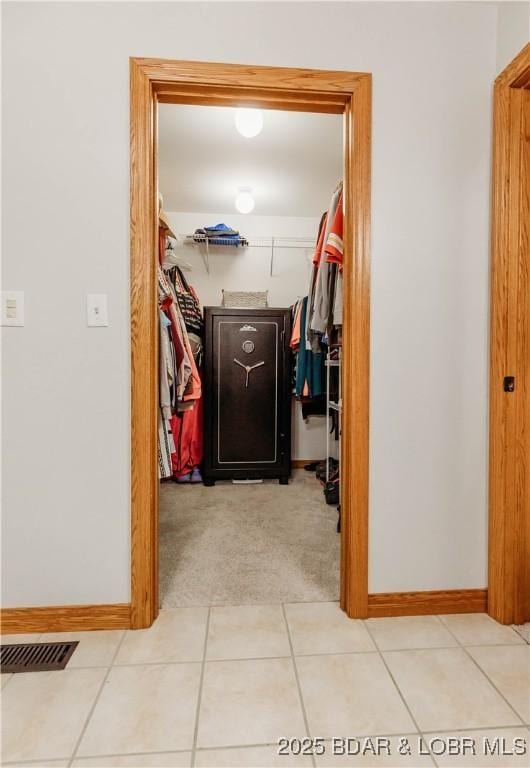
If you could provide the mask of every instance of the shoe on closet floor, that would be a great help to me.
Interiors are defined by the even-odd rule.
[[[326,459],[320,463],[317,468],[316,473],[317,478],[321,480],[325,480],[327,467],[327,463],[329,462],[329,474],[331,475],[336,474],[337,469],[338,471],[339,464],[338,460],[337,460],[332,457],[330,457],[326,463]]]
[[[324,493],[325,499],[327,504],[332,505],[337,505],[339,502],[340,493],[339,492],[339,481],[329,481],[326,485],[324,489]]]
[[[187,474],[180,476],[174,477],[175,482],[179,483],[179,484],[192,482],[191,481],[191,473],[187,473]]]
[[[202,476],[199,468],[195,467],[192,471],[190,478],[190,482],[193,483],[202,483]]]

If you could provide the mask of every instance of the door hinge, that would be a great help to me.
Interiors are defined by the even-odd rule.
[[[514,392],[515,388],[515,377],[513,376],[505,376],[503,382],[503,386],[504,392],[508,392],[509,393]]]

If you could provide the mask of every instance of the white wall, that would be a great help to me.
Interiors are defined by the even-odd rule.
[[[129,598],[129,531],[128,98],[128,56],[142,56],[359,70],[373,72],[373,212],[370,494],[370,591],[481,587],[486,583],[488,247],[491,134],[491,84],[496,73],[496,6],[482,3],[257,3],[140,3],[3,3],[3,285],[26,291],[26,327],[4,331],[4,478],[3,597],[5,605],[118,602]],[[86,329],[84,301],[88,291],[109,293],[110,328]],[[322,31],[332,28],[332,46]]]
[[[498,5],[497,28],[497,47],[496,68],[498,75],[507,66],[530,40],[530,2],[525,0],[517,2],[503,2]]]
[[[269,307],[290,307],[298,297],[308,294],[313,247],[298,249],[276,247],[274,251],[273,272],[271,277],[271,248],[253,247],[224,251],[220,248],[214,249],[210,255],[208,275],[199,248],[184,245],[177,250],[192,266],[192,271],[186,274],[187,279],[194,287],[203,306],[220,305],[222,300],[222,290],[267,290]],[[222,222],[226,223],[244,234],[251,244],[257,240],[271,236],[308,239],[314,244],[318,231],[319,217],[298,217],[243,215],[228,213],[211,214],[167,211],[167,216],[174,232],[178,236],[193,233],[197,228]],[[312,417],[306,421],[302,418],[300,402],[294,402],[293,408],[291,454],[293,459],[321,459],[325,456],[326,438],[325,417]]]

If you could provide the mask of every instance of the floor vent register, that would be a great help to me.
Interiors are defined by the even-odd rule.
[[[9,644],[0,646],[0,673],[13,673],[64,670],[79,641],[67,642],[38,643],[26,644]]]

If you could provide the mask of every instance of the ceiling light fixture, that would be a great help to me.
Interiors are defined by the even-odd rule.
[[[263,115],[262,110],[250,108],[237,108],[235,114],[235,125],[238,132],[243,136],[247,138],[252,138],[258,135],[261,131],[263,127]]]
[[[250,213],[254,209],[255,203],[252,193],[251,187],[238,187],[238,193],[235,199],[235,206],[239,213],[244,214]]]

